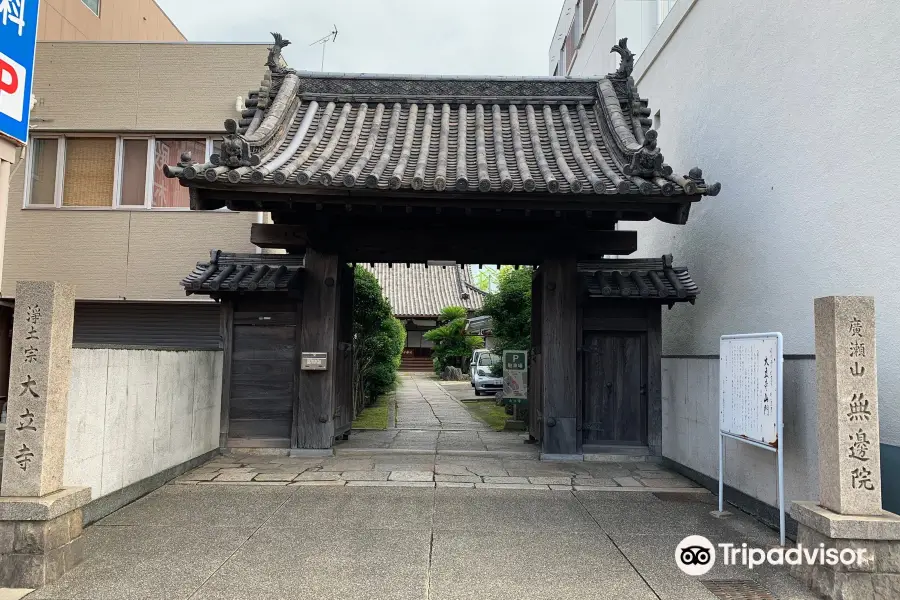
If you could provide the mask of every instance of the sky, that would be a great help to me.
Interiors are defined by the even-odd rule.
[[[548,75],[548,52],[563,0],[156,0],[190,41],[239,42],[272,42],[270,32],[279,32],[293,43],[283,51],[290,67],[303,70],[320,70],[322,58],[322,46],[309,46],[337,27],[337,40],[326,48],[324,70],[335,72],[465,75]]]

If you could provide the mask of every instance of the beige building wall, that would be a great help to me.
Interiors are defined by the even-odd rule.
[[[237,116],[236,98],[259,86],[267,53],[267,45],[65,43],[39,43],[34,89],[38,101],[33,112],[32,136],[44,133],[182,133],[220,135],[224,119]],[[253,252],[257,249],[249,243],[250,226],[259,218],[258,213],[250,213],[101,209],[23,209],[27,163],[23,156],[11,180],[1,296],[13,297],[16,279],[53,279],[74,283],[79,299],[186,300],[178,282],[213,248],[240,252]]]
[[[100,12],[99,16],[81,0],[41,0],[38,33],[38,40],[121,41],[186,41],[185,37],[154,0],[100,0]]]

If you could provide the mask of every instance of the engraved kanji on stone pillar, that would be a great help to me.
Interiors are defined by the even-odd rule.
[[[39,497],[58,491],[63,485],[63,469],[66,440],[67,406],[71,365],[71,352],[74,306],[74,290],[72,286],[56,282],[36,281],[17,281],[7,409],[7,425],[0,496],[22,496]]]
[[[815,299],[815,328],[820,486],[820,505],[834,512],[847,515],[883,515],[881,487],[874,299],[870,297],[834,296]]]

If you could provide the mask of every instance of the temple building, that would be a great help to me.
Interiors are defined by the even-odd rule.
[[[665,163],[649,118],[651,110],[630,79],[634,58],[624,39],[613,50],[622,56],[618,70],[601,79],[355,75],[300,72],[284,67],[281,36],[276,35],[261,86],[248,95],[242,117],[225,121],[225,136],[207,160],[185,153],[164,172],[188,188],[192,211],[263,211],[272,221],[251,224],[249,241],[259,248],[282,250],[287,254],[229,253],[227,248],[199,264],[182,283],[189,294],[207,294],[222,303],[224,351],[221,439],[224,445],[326,450],[348,432],[353,417],[349,374],[352,342],[352,264],[445,262],[534,265],[532,343],[530,358],[530,431],[547,457],[588,453],[661,453],[661,310],[680,302],[694,302],[699,292],[686,269],[667,256],[644,259],[624,258],[637,250],[637,233],[616,228],[620,221],[659,221],[679,225],[687,222],[693,204],[718,193],[720,185],[706,182],[699,168],[676,170]]]
[[[431,356],[433,344],[424,337],[424,333],[438,325],[438,317],[443,309],[453,306],[460,306],[466,309],[471,317],[482,308],[485,293],[474,284],[471,267],[467,265],[459,265],[451,261],[420,264],[402,264],[380,263],[365,265],[378,279],[385,297],[391,305],[395,317],[402,321],[407,332],[400,371],[431,371],[433,367]]]

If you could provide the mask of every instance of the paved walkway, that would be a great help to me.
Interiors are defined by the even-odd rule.
[[[401,373],[399,387],[394,394],[397,406],[396,415],[396,427],[383,431],[353,431],[348,441],[339,443],[337,449],[381,449],[406,451],[512,453],[525,457],[538,456],[539,450],[535,445],[526,444],[527,434],[507,431],[496,432],[469,412],[460,400],[469,398],[476,399],[471,387],[465,382],[442,383],[430,373]]]
[[[399,386],[395,394],[397,405],[397,429],[486,431],[490,429],[486,424],[474,417],[460,402],[444,389],[435,376],[425,373],[401,373]]]
[[[338,451],[336,456],[324,458],[277,457],[232,454],[216,458],[175,480],[176,484],[205,486],[226,483],[245,485],[259,484],[289,486],[408,487],[454,487],[567,491],[680,491],[684,493],[706,493],[697,484],[653,462],[615,463],[591,462],[547,462],[528,455],[480,455],[469,452],[444,454],[427,451]]]
[[[338,487],[305,485],[213,484],[205,485],[167,485],[86,529],[88,560],[57,582],[29,596],[27,600],[280,600],[298,598],[317,600],[460,600],[588,598],[594,600],[717,600],[699,580],[680,573],[674,562],[674,548],[686,535],[703,534],[714,542],[742,542],[761,547],[777,543],[777,535],[744,515],[718,521],[709,515],[714,500],[709,494],[483,489]],[[720,560],[703,579],[754,580],[780,600],[813,600],[783,567],[741,568],[722,566]]]

